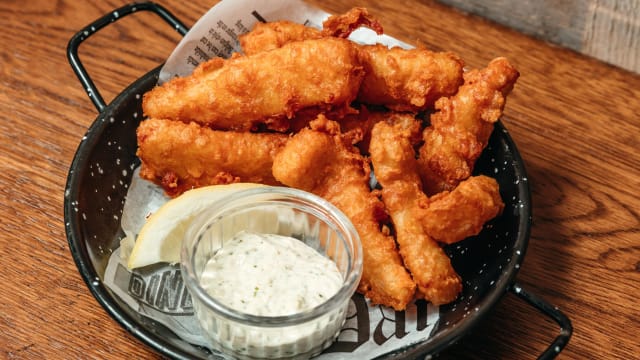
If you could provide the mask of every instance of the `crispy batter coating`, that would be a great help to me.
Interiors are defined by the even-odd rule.
[[[320,30],[297,23],[285,20],[269,22],[264,23],[258,22],[250,32],[240,35],[239,40],[242,50],[245,55],[251,55],[279,48],[288,43],[305,40],[318,39],[325,37]]]
[[[379,122],[384,121],[391,123],[402,123],[408,126],[416,123],[415,113],[411,113],[390,111],[385,111],[377,109],[370,109],[365,106],[361,106],[358,114],[349,115],[340,120],[341,131],[344,135],[352,139],[352,143],[360,149],[361,154],[365,155],[369,155],[369,147],[371,135],[371,131],[375,124]],[[411,139],[414,145],[422,140],[418,131]]]
[[[482,229],[484,224],[501,213],[504,207],[499,191],[499,186],[496,180],[487,176],[473,176],[463,181],[454,190],[439,193],[431,197],[422,217],[422,224],[426,232],[439,242],[450,244],[478,234]]]
[[[464,74],[464,83],[459,89],[456,95],[438,100],[435,105],[437,112],[431,115],[431,126],[426,128],[423,133],[424,145],[420,148],[419,158],[420,170],[425,192],[430,195],[446,190],[451,190],[461,181],[469,177],[472,173],[476,161],[486,145],[495,123],[501,115],[505,105],[506,97],[511,90],[519,75],[516,69],[504,58],[496,58],[483,70],[472,70]]]
[[[381,45],[365,45],[360,47],[363,65],[365,66],[365,76],[358,94],[358,101],[369,104],[384,105],[394,110],[401,111],[419,111],[431,108],[439,97],[454,95],[464,79],[462,78],[464,62],[457,56],[449,52],[434,52],[424,49],[404,49],[397,47],[391,48]]]
[[[462,289],[461,279],[452,266],[449,258],[437,242],[431,238],[422,226],[421,220],[424,215],[422,208],[429,201],[421,189],[421,183],[416,167],[415,152],[410,140],[411,136],[420,127],[402,128],[402,124],[392,125],[386,122],[378,122],[372,130],[370,150],[371,158],[377,180],[382,186],[382,198],[393,222],[400,253],[416,284],[421,295],[429,301],[437,305],[448,303],[454,300]]]
[[[397,310],[403,310],[413,298],[415,291],[415,285],[404,267],[397,251],[394,238],[381,232],[380,221],[386,218],[383,204],[369,188],[369,164],[348,141],[343,140],[340,136],[339,125],[321,116],[310,124],[311,128],[303,129],[292,137],[282,151],[276,155],[273,165],[273,173],[276,179],[286,185],[308,191],[327,199],[347,215],[353,223],[361,238],[364,258],[363,275],[357,290],[369,298],[372,302],[392,307]]]
[[[519,74],[505,58],[496,58],[484,69],[463,73],[463,61],[449,52],[436,53],[423,49],[388,48],[381,45],[359,45],[345,40],[357,27],[366,26],[381,34],[382,26],[363,8],[354,8],[345,14],[329,17],[320,30],[286,21],[257,24],[252,31],[239,37],[245,55],[234,54],[230,59],[213,59],[200,65],[191,76],[171,80],[143,95],[143,110],[148,119],[140,123],[137,133],[142,177],[161,185],[170,197],[195,187],[236,182],[251,182],[291,186],[314,193],[330,201],[350,218],[362,241],[364,262],[363,274],[358,290],[373,302],[402,310],[417,296],[438,305],[455,301],[462,288],[462,282],[440,244],[456,242],[480,232],[485,222],[498,215],[504,208],[496,181],[486,176],[470,177],[477,159],[487,143],[495,122],[501,116],[505,101]],[[370,190],[370,161],[382,190]],[[426,129],[416,113],[428,113],[436,108]]]
[[[202,186],[238,182],[254,182],[274,185],[278,183],[273,176],[271,169],[274,155],[285,145],[288,135],[278,134],[219,131],[200,126],[195,123],[185,124],[181,122],[155,119],[142,121],[137,130],[138,149],[137,154],[142,161],[140,174],[142,178],[155,182],[162,186],[168,195],[176,196],[189,189]]]
[[[354,7],[344,14],[331,16],[323,22],[322,35],[327,36],[346,38],[354,31],[360,27],[364,26],[373,30],[379,35],[383,33],[383,28],[376,18],[369,14],[368,10],[366,8],[358,7]]]
[[[265,124],[268,129],[283,131],[289,129],[289,120],[301,109],[313,109],[317,112],[340,109],[348,111],[350,103],[355,99],[364,74],[356,47],[348,39],[328,38],[289,43],[280,48],[250,56],[238,56],[225,60],[217,58],[201,64],[190,76],[174,79],[153,89],[144,95],[143,110],[147,116],[188,122],[193,121],[218,129],[245,131],[253,129],[259,124]]]
[[[432,107],[439,97],[454,95],[463,80],[462,76],[464,63],[458,56],[449,52],[438,53],[422,49],[404,49],[396,47],[390,49],[382,45],[364,45],[359,47],[363,64],[365,68],[365,76],[358,95],[358,100],[366,104],[383,105],[398,111],[421,111]],[[260,24],[239,39],[246,55],[281,47],[290,42],[327,37],[347,37],[352,31],[361,26],[366,26],[381,34],[383,29],[375,18],[362,8],[354,8],[345,14],[331,17],[324,22],[322,31],[286,21]]]

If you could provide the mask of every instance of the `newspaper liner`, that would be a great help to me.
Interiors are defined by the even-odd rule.
[[[122,300],[140,314],[166,326],[182,339],[192,344],[209,348],[193,310],[190,296],[184,285],[178,264],[159,264],[132,271],[127,270],[126,263],[136,237],[147,217],[168,200],[161,188],[140,178],[136,169],[124,206],[121,225],[126,235],[110,258],[105,273],[104,283]],[[240,0],[233,1],[227,0],[219,3],[207,12],[193,27],[176,48],[161,70],[159,83],[164,82],[176,76],[187,76],[200,63],[216,56],[229,57],[232,52],[241,52],[237,39],[238,35],[250,30],[257,21],[287,20],[320,28],[322,23],[330,14],[297,0],[266,0],[260,1]],[[431,335],[439,319],[439,308],[424,301],[415,301],[402,313],[383,306],[372,305],[357,293],[351,300],[346,322],[336,342],[317,359],[373,358],[428,339]],[[371,30],[362,28],[355,31],[349,38],[353,41],[366,44],[379,43],[407,48],[411,46],[385,35],[380,36]],[[227,356],[211,350],[222,358]]]

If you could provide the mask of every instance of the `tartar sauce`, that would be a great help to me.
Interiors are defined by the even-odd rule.
[[[201,284],[208,294],[229,307],[249,314],[265,316],[281,316],[294,314],[314,307],[326,301],[340,289],[343,283],[343,278],[334,262],[320,254],[312,248],[295,238],[271,234],[257,234],[242,231],[228,241],[224,245],[207,263],[201,278]]]

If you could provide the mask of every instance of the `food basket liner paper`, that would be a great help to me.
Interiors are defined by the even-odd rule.
[[[163,83],[173,77],[189,75],[198,64],[216,56],[227,58],[234,52],[242,52],[237,37],[251,29],[257,22],[286,20],[321,29],[323,22],[330,14],[297,0],[265,0],[259,1],[241,0],[227,1],[222,1],[212,8],[201,18],[194,25],[188,33],[177,46],[165,63],[160,72],[159,83]],[[358,43],[369,44],[379,43],[389,46],[397,46],[410,49],[412,46],[386,35],[378,35],[372,30],[365,28],[360,28],[353,32],[349,39]]]
[[[123,211],[121,225],[126,236],[122,239],[120,247],[114,251],[109,260],[104,277],[104,283],[123,301],[140,314],[164,325],[182,339],[192,344],[207,347],[207,343],[193,311],[190,295],[185,287],[177,264],[159,264],[130,271],[126,264],[134,240],[148,216],[168,200],[160,187],[141,179],[136,171],[129,189]],[[198,64],[216,56],[229,57],[232,52],[241,52],[237,36],[251,29],[257,21],[288,20],[319,28],[329,14],[299,1],[292,0],[236,1],[227,0],[219,3],[207,12],[194,26],[179,44],[166,62],[160,73],[160,83],[176,76],[189,75]],[[439,318],[439,308],[424,301],[415,301],[402,313],[383,306],[373,305],[357,293],[351,298],[347,319],[337,341],[317,359],[373,358],[428,339],[434,330]],[[350,37],[352,41],[369,44],[378,43],[406,48],[412,47],[386,35],[377,35],[372,30],[362,28],[354,32]]]

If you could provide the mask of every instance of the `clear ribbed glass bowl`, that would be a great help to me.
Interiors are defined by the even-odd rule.
[[[192,297],[195,311],[204,332],[210,341],[212,348],[239,358],[308,358],[320,353],[334,341],[344,323],[350,299],[357,287],[362,273],[362,249],[359,236],[348,218],[328,201],[307,192],[285,187],[259,187],[237,192],[221,199],[197,216],[186,232],[181,254],[181,270],[184,281]],[[209,259],[240,231],[288,236],[298,239],[335,263],[344,280],[338,292],[323,303],[307,310],[287,316],[259,316],[245,313],[227,306],[208,294],[201,284],[202,274]]]

